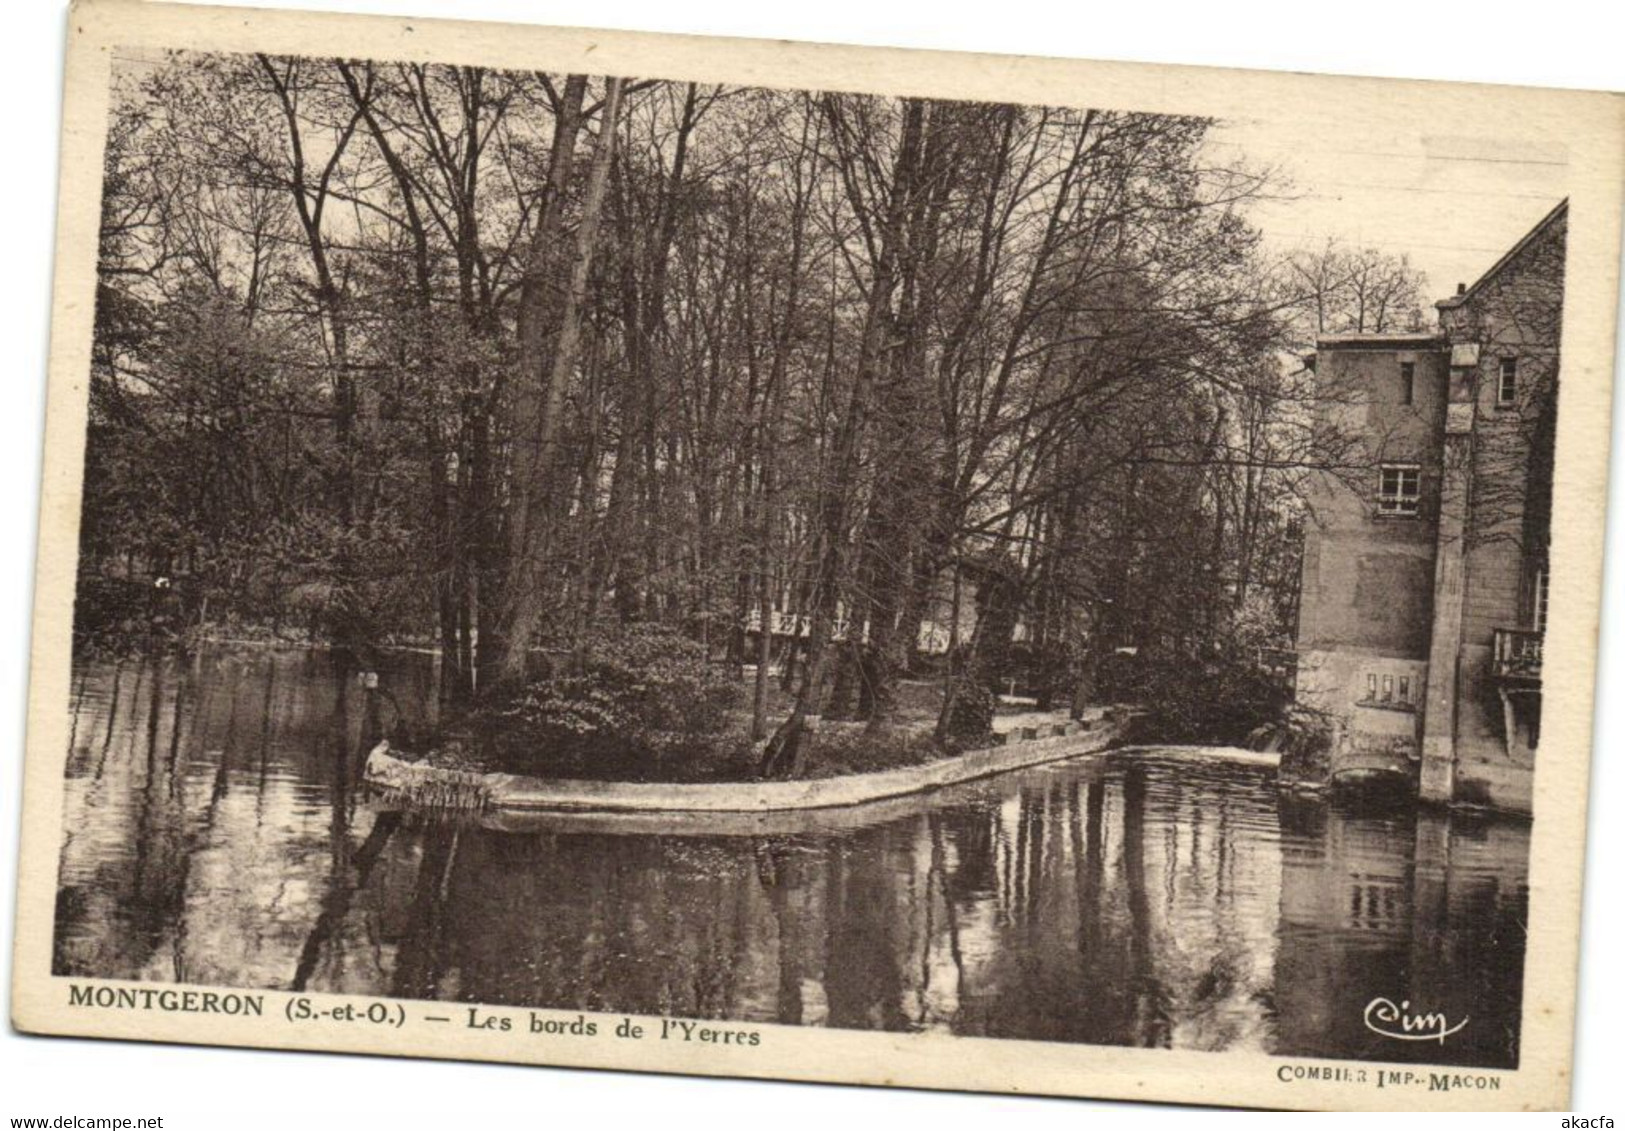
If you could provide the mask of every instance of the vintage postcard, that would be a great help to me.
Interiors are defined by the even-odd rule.
[[[1284,1108],[1564,1108],[1569,1092],[1625,159],[1625,100],[1612,94],[1028,59],[90,0],[71,12],[13,1019],[29,1033]]]

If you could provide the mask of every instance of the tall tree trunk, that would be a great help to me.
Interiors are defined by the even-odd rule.
[[[499,688],[523,682],[530,644],[546,601],[545,576],[550,494],[559,489],[560,448],[565,392],[575,366],[581,331],[580,308],[591,272],[599,222],[616,135],[624,80],[607,78],[598,140],[588,176],[569,262],[566,283],[553,317],[548,320],[548,283],[561,273],[554,267],[555,251],[548,245],[562,243],[562,199],[581,122],[581,104],[587,81],[583,76],[569,76],[549,170],[549,200],[532,248],[521,298],[518,334],[523,362],[531,371],[516,395],[512,434],[516,456],[506,528],[503,586],[498,626],[496,680]]]
[[[304,122],[299,111],[299,63],[275,61],[263,54],[256,56],[282,110],[291,156],[288,187],[313,269],[318,320],[326,327],[330,363],[334,382],[334,426],[338,465],[337,488],[341,525],[347,534],[355,527],[360,509],[357,469],[362,463],[358,447],[371,444],[376,404],[360,387],[350,365],[349,316],[346,288],[334,268],[324,230],[324,212],[331,195],[331,181],[362,118],[362,108],[356,108],[319,165],[307,166]],[[372,630],[360,592],[352,540],[347,537],[338,558],[335,602],[330,614],[335,646],[352,656],[370,649]]]
[[[881,366],[894,329],[891,307],[896,284],[901,228],[911,200],[919,164],[924,103],[914,99],[904,101],[902,127],[889,194],[878,224],[862,337],[852,385],[831,452],[832,478],[822,493],[812,614],[803,678],[791,713],[769,740],[759,768],[763,776],[796,776],[801,771],[809,738],[819,730],[829,648],[849,563],[846,548],[853,496],[856,491],[860,451]],[[836,138],[843,184],[855,208],[864,208],[857,172],[858,156],[849,150],[850,140],[837,96],[824,97],[824,109]]]

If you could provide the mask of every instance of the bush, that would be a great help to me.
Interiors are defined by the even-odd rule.
[[[1281,755],[1279,778],[1283,783],[1306,784],[1324,784],[1329,780],[1331,750],[1334,732],[1330,719],[1324,712],[1298,704],[1288,704],[1277,720],[1262,725],[1253,732],[1251,744],[1255,749],[1278,751]]]
[[[940,757],[945,753],[930,734],[893,729],[880,734],[871,733],[861,725],[828,727],[819,737],[810,754],[805,776],[815,778],[884,771],[919,765]]]
[[[480,720],[485,746],[505,768],[524,773],[576,772],[590,776],[668,777],[675,763],[704,759],[716,753],[740,688],[730,672],[709,663],[703,647],[673,630],[659,625],[631,625],[600,632],[553,673],[529,683],[509,701],[486,710]]]
[[[1233,654],[1214,652],[1199,657],[1187,654],[1150,657],[1139,668],[1140,685],[1134,698],[1151,709],[1152,741],[1244,744],[1258,727],[1278,718],[1290,697],[1290,688],[1277,674]]]
[[[82,568],[77,580],[74,609],[73,646],[84,655],[124,655],[147,650],[186,646],[196,628],[180,585],[168,579],[105,576]]]
[[[948,737],[953,740],[975,740],[990,734],[999,699],[990,687],[969,677],[962,677],[957,685],[948,725]]]

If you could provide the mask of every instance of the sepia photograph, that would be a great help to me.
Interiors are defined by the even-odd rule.
[[[68,82],[87,132],[60,263],[45,506],[36,629],[25,852],[43,915],[20,904],[16,1023],[28,1030],[321,1048],[309,1020],[337,1020],[357,1050],[776,1076],[796,1057],[801,1077],[1091,1095],[1125,1093],[1066,1066],[1124,1049],[1156,1098],[1195,1098],[1163,1076],[1213,1064],[1212,1102],[1312,1107],[1565,1102],[1620,235],[1619,100],[1528,91],[1530,119],[1401,97],[1376,80],[1311,101],[1107,81],[953,85],[925,55],[884,83],[772,44],[728,68],[724,42],[627,36],[600,53],[577,31],[528,68],[470,38],[410,41],[293,15],[255,46],[176,10],[135,35],[128,4],[86,4],[101,20]],[[867,1066],[856,1043],[823,1066],[792,1042],[810,1031],[891,1035],[931,1068]],[[1525,1003],[1540,977],[1558,1012],[1537,1040]],[[1561,113],[1595,137],[1594,150],[1538,124]]]

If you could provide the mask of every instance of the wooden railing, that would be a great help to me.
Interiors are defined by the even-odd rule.
[[[1543,649],[1543,635],[1536,631],[1504,628],[1494,631],[1494,672],[1497,678],[1516,681],[1540,683]]]

